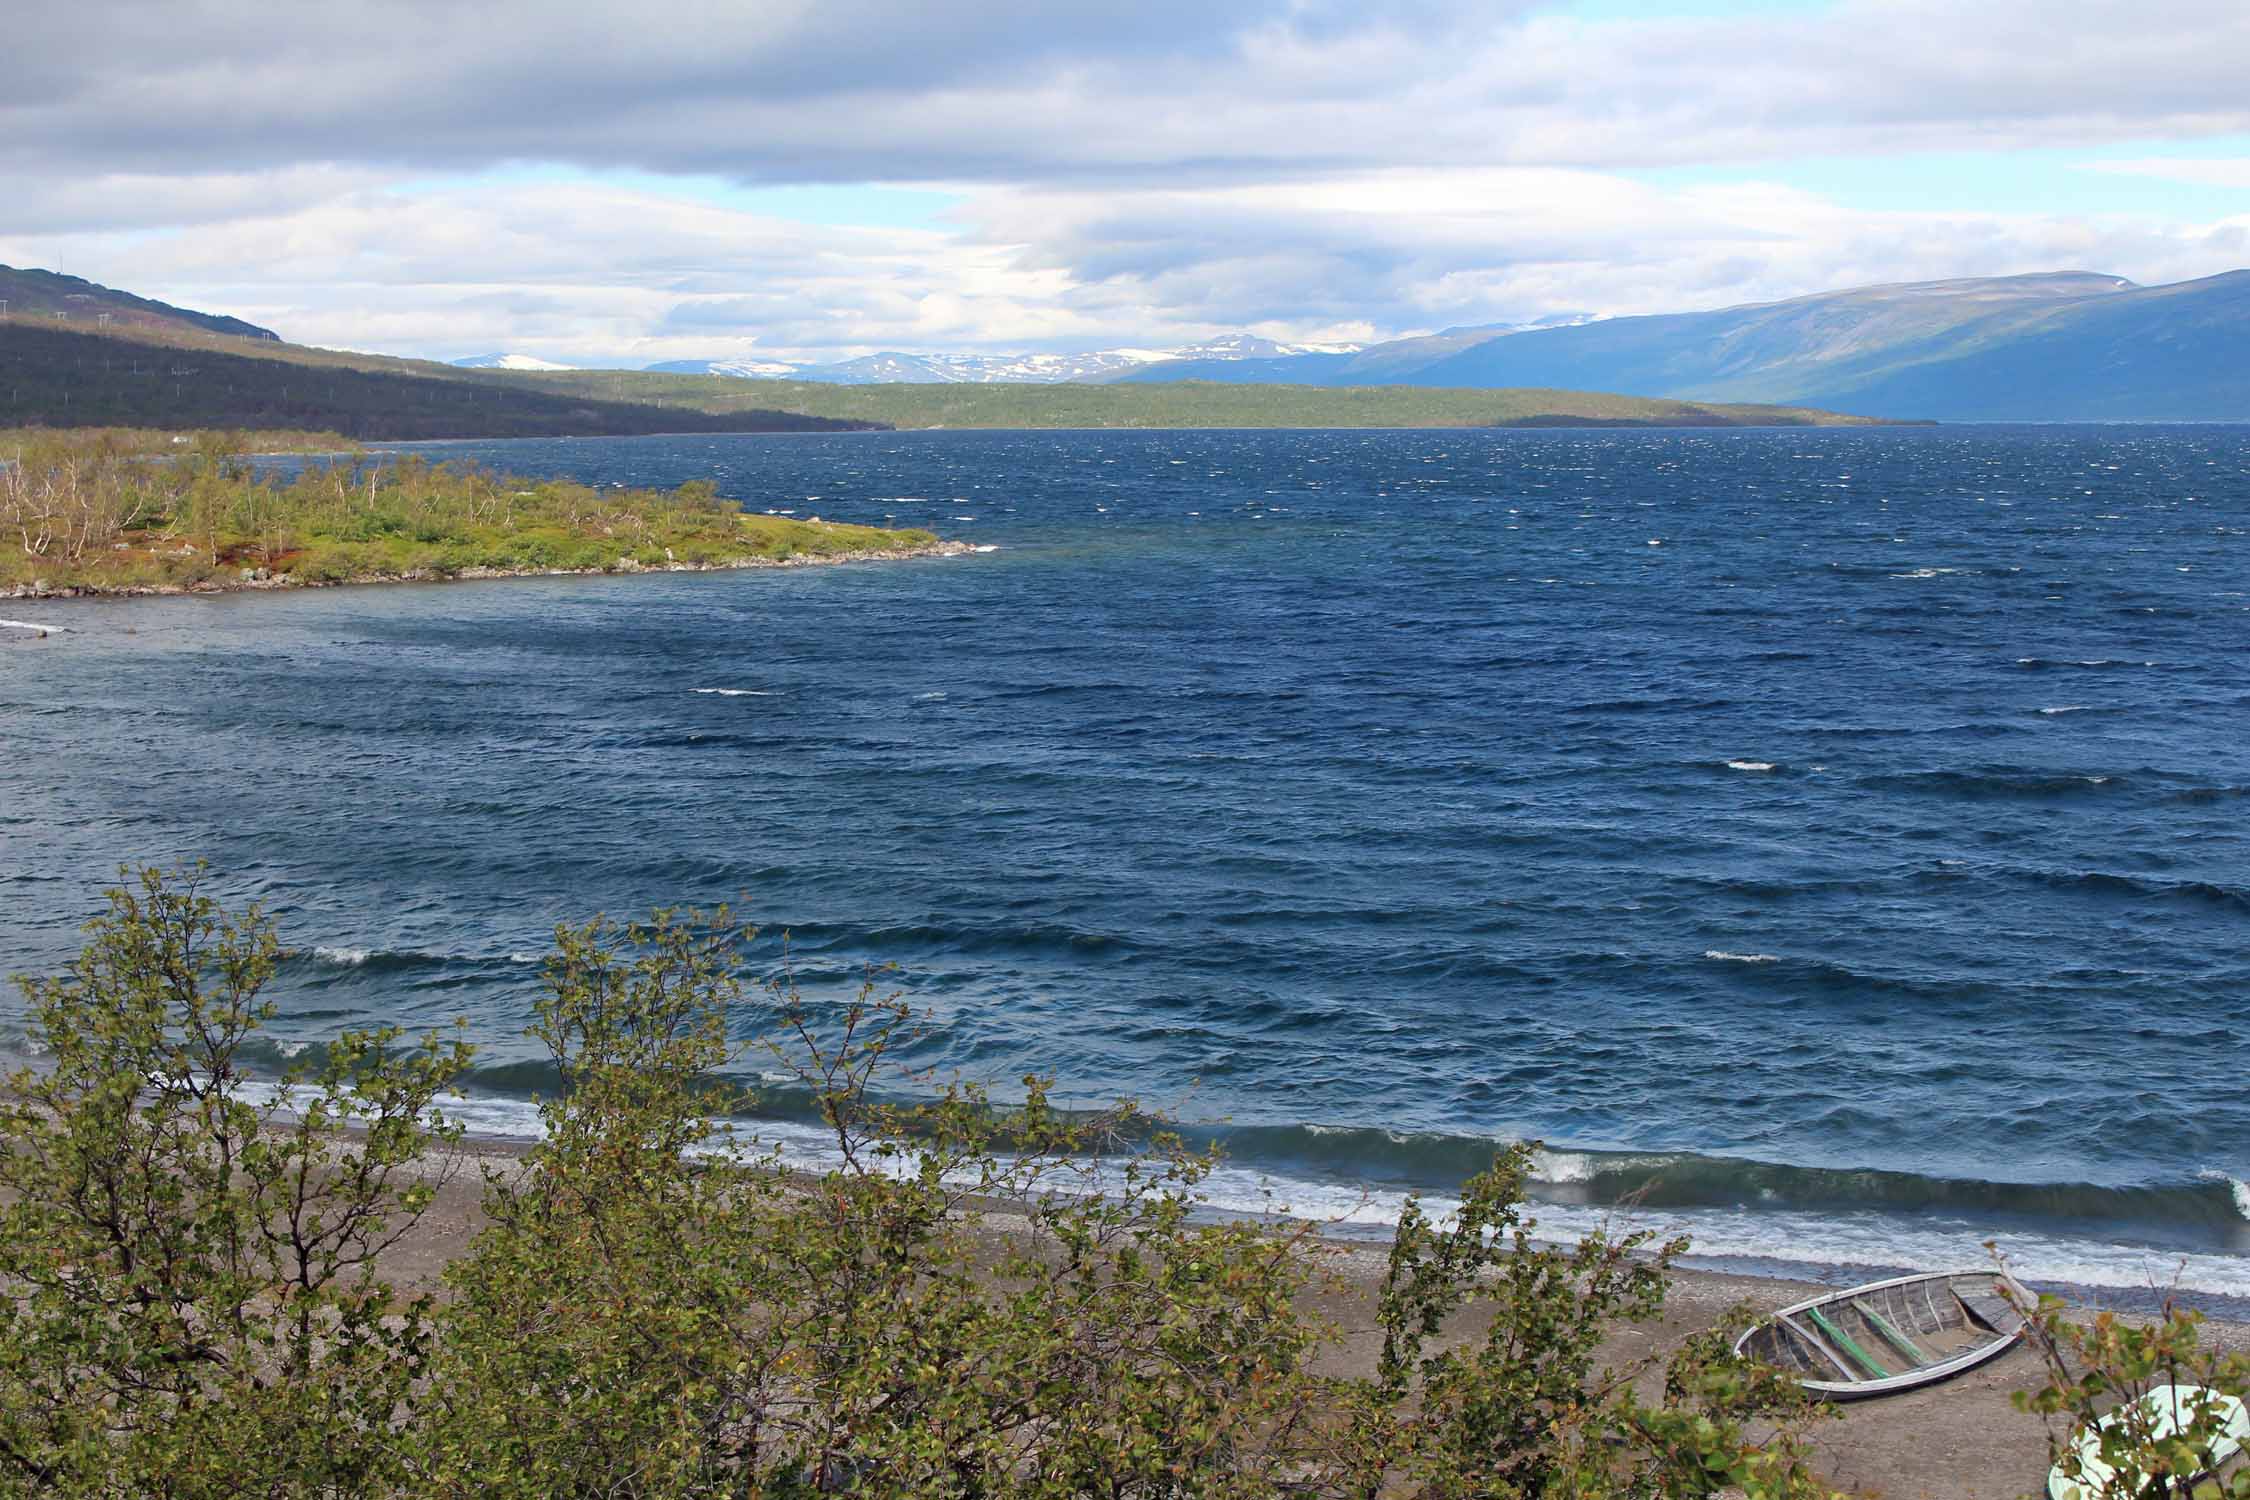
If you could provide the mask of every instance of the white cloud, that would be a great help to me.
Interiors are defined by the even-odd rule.
[[[319,160],[471,170],[509,159],[733,175],[744,180],[1219,181],[1406,165],[1621,165],[1771,158],[1792,153],[2050,145],[2250,130],[2240,68],[2250,51],[2250,8],[2231,0],[1853,0],[1802,12],[1594,21],[1528,11],[1522,0],[1434,0],[1402,9],[1257,0],[1221,7],[1178,0],[1000,0],[934,7],[905,0],[794,0],[741,7],[672,0],[625,6],[506,0],[471,6],[306,0],[281,21],[263,3],[91,1],[16,16],[0,66],[0,162],[39,176],[93,160],[104,171],[247,170]]]
[[[2244,263],[2246,220],[2183,225],[2063,216],[1877,213],[1846,209],[1795,188],[1756,184],[1667,189],[1582,169],[1413,169],[1234,187],[1122,190],[991,189],[971,197],[953,230],[814,226],[648,192],[577,183],[348,192],[333,199],[162,237],[105,233],[0,238],[0,261],[53,265],[191,306],[233,312],[308,342],[448,357],[502,347],[571,362],[638,363],[753,352],[784,358],[836,358],[881,348],[1018,350],[1184,342],[1239,328],[1300,339],[1364,338],[1572,310],[1627,314],[1777,298],[1840,285],[2059,268],[2109,271],[2152,283],[2214,273]]]
[[[1192,339],[1240,327],[1300,338],[1363,337],[1571,310],[1634,312],[1764,299],[1859,282],[2072,267],[2158,280],[2225,270],[2244,261],[2242,222],[2173,223],[2073,213],[1869,213],[1775,184],[1659,188],[1629,174],[1650,164],[1723,163],[1738,174],[1782,157],[2178,140],[2250,130],[2250,5],[2218,0],[1852,0],[1795,12],[1590,21],[1508,0],[1073,3],[1014,0],[936,7],[898,0],[594,3],[307,0],[281,21],[257,0],[90,0],[15,16],[0,61],[0,261],[47,265],[260,321],[308,341],[449,354],[506,346],[560,358],[633,360],[759,351],[826,357],[884,347],[1050,348]],[[756,182],[885,182],[953,190],[963,201],[937,228],[858,229],[789,222],[693,194],[616,188],[614,169]],[[2237,187],[2242,164],[2155,155],[2101,169]],[[527,163],[556,164],[560,181],[529,184],[505,169]]]

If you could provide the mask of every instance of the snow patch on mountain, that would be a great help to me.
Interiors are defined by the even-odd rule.
[[[787,362],[738,358],[717,360],[686,360],[662,362],[645,367],[648,371],[663,373],[711,374],[745,378],[798,378],[801,366]]]
[[[532,356],[513,353],[492,353],[456,359],[449,362],[456,367],[474,369],[496,369],[526,371],[562,371],[577,368],[569,365],[547,361]]]
[[[801,365],[753,360],[674,361],[647,367],[653,371],[728,375],[749,378],[784,378],[836,384],[912,383],[1061,383],[1098,379],[1136,368],[1183,359],[1256,359],[1308,353],[1354,353],[1362,346],[1349,344],[1286,344],[1247,334],[1233,334],[1184,348],[1124,347],[1078,353],[987,355],[885,351],[839,362]]]

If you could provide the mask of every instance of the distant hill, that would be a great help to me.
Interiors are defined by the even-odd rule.
[[[1420,367],[1403,377],[1410,383],[1440,386],[1517,383],[1537,371],[1545,378],[1592,379],[1632,393],[1726,400],[1799,399],[1802,393],[1831,390],[1852,371],[1922,358],[1973,327],[2042,314],[2064,306],[2130,294],[2137,288],[2121,277],[2091,273],[2054,273],[1870,287],[1703,312],[1611,319],[1567,329],[1537,330],[1481,343]]]
[[[1123,377],[1136,383],[1181,377],[1334,386],[1402,384],[1447,389],[1551,387],[1706,402],[1782,403],[1892,418],[1958,420],[2250,420],[2250,270],[2190,282],[2144,288],[2113,274],[2068,272],[1875,286],[1701,312],[1576,321],[1567,326],[1470,328],[1372,346],[1352,356],[1300,356],[1233,364],[1151,365]]]
[[[789,411],[901,428],[1304,428],[1566,426],[1625,427],[1679,426],[1862,425],[1866,420],[1798,408],[1679,402],[1564,390],[1436,390],[1397,385],[1325,389],[1296,385],[1175,382],[1144,384],[1036,383],[900,383],[856,385],[806,381],[744,380],[682,373],[590,371],[558,374],[483,372],[481,378],[552,392],[657,401],[723,415],[753,402]]]
[[[1809,400],[1873,414],[1933,413],[1947,420],[2250,421],[2250,270],[2195,281],[2123,291],[2115,295],[2002,311],[1902,349],[1839,360],[1819,378],[1792,383]]]
[[[186,311],[53,273],[8,271],[0,281],[8,307],[0,315],[0,427],[41,425],[328,430],[363,439],[626,434],[693,431],[840,430],[869,423],[774,411],[769,403],[747,403],[720,414],[666,400],[618,400],[601,391],[557,393],[505,383],[525,375],[295,346],[239,320]],[[53,310],[14,290],[24,287],[66,303]],[[110,311],[106,325],[92,310]]]
[[[158,333],[167,331],[212,333],[278,342],[280,335],[237,318],[197,312],[125,293],[75,277],[46,270],[0,267],[0,314],[10,318],[41,317],[69,326],[112,327],[122,326]]]

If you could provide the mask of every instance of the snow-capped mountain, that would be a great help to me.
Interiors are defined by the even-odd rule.
[[[748,378],[799,378],[800,366],[784,362],[745,359],[724,360],[686,360],[662,362],[645,366],[646,371],[662,373],[710,374]]]
[[[1139,368],[1183,359],[1222,360],[1270,358],[1307,353],[1356,353],[1358,345],[1285,344],[1247,334],[1234,334],[1184,348],[1119,348],[1068,354],[980,355],[886,351],[835,363],[799,365],[751,359],[667,362],[646,367],[661,372],[729,375],[747,378],[781,378],[840,384],[911,383],[1058,383],[1104,379]]]
[[[451,360],[450,364],[456,367],[475,369],[497,369],[527,371],[559,371],[572,369],[577,367],[543,360],[532,356],[512,353],[493,353]]]

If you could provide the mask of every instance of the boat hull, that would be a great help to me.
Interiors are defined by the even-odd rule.
[[[1736,1352],[1788,1370],[1808,1392],[1829,1400],[1846,1401],[1893,1394],[1941,1382],[2001,1356],[2016,1344],[2024,1322],[2018,1309],[2032,1304],[2030,1294],[2002,1272],[1985,1270],[1910,1275],[1822,1294],[1782,1309],[1744,1333],[1735,1344]]]

